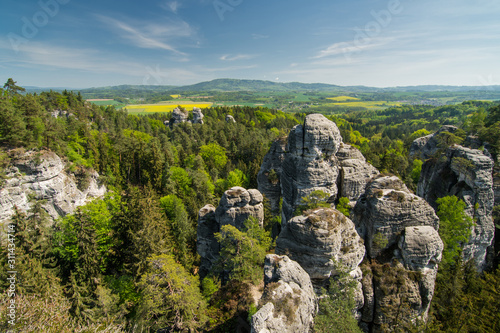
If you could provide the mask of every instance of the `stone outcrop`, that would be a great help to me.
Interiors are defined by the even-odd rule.
[[[352,212],[352,218],[359,233],[364,239],[368,257],[361,266],[363,273],[362,283],[363,287],[364,305],[361,311],[361,327],[372,332],[379,332],[383,323],[390,323],[399,304],[406,303],[403,316],[411,321],[417,318],[426,320],[431,301],[433,296],[438,266],[442,256],[443,244],[437,231],[439,221],[432,207],[423,199],[411,193],[400,179],[394,176],[379,176],[367,184],[365,192],[358,200]]]
[[[261,193],[255,189],[251,189],[247,190],[241,187],[233,187],[224,193],[215,212],[215,217],[219,225],[221,226],[229,224],[234,226],[240,230],[244,228],[244,223],[250,216],[258,219],[260,225],[262,226],[264,217],[263,198]]]
[[[236,123],[236,121],[232,115],[226,115],[225,120],[228,123]]]
[[[188,112],[186,111],[184,111],[178,108],[175,108],[172,112],[171,117],[169,122],[169,126],[172,128],[173,126],[177,124],[184,123],[188,120]]]
[[[271,209],[275,214],[279,212],[279,204],[281,196],[281,182],[280,180],[282,172],[282,165],[285,158],[286,138],[280,138],[273,142],[269,151],[264,158],[259,172],[257,176],[258,186],[258,190],[268,198],[270,202]]]
[[[338,185],[339,191],[339,197],[346,197],[351,201],[355,201],[364,193],[367,182],[372,178],[380,173],[378,170],[366,161],[366,160],[359,150],[347,144],[342,144],[336,155],[340,164],[340,172]]]
[[[332,198],[336,198],[338,190],[336,182],[339,172],[338,161],[335,155],[339,149],[342,139],[336,124],[330,121],[320,114],[311,114],[306,117],[303,125],[296,125],[291,131],[288,137],[287,152],[282,168],[281,183],[283,199],[282,209],[283,213],[282,223],[285,223],[293,217],[294,210],[301,202],[301,198],[316,190],[320,190],[330,194]]]
[[[192,123],[195,124],[203,124],[204,122],[203,120],[204,116],[201,109],[196,107],[194,107],[192,112],[193,116]]]
[[[439,139],[441,134],[447,132],[453,134],[457,132],[458,128],[454,126],[448,125],[444,125],[435,133],[414,140],[410,148],[409,152],[410,156],[424,160],[428,159],[438,152],[438,150],[444,148],[440,145],[440,141]]]
[[[406,227],[413,226],[431,226],[438,230],[439,220],[431,206],[423,199],[411,193],[403,182],[397,176],[385,176],[376,178],[367,185],[365,193],[358,200],[352,212],[352,218],[360,235],[364,238],[368,256],[371,258],[375,258],[381,254],[384,250],[388,249],[397,244],[399,236]]]
[[[201,258],[199,273],[201,278],[205,277],[209,272],[211,268],[218,258],[219,248],[219,244],[215,238],[214,234],[220,231],[220,227],[215,218],[215,212],[216,208],[212,205],[208,204],[200,209],[198,217],[197,236],[197,251]]]
[[[318,208],[303,215],[292,218],[283,228],[276,242],[275,253],[288,255],[291,259],[297,261],[309,275],[314,284],[318,289],[327,284],[330,277],[339,274],[338,269],[347,270],[352,277],[359,281],[355,294],[357,307],[361,308],[363,304],[362,287],[360,281],[362,274],[359,266],[365,256],[365,248],[362,240],[359,236],[352,221],[339,211],[329,208]]]
[[[262,164],[258,177],[259,190],[270,200],[272,209],[275,213],[279,208],[279,202],[282,197],[282,220],[284,224],[292,218],[295,210],[305,196],[316,190],[324,191],[330,195],[329,202],[333,202],[342,197],[346,197],[353,202],[363,193],[367,182],[379,173],[376,169],[367,162],[359,150],[349,145],[343,143],[337,125],[320,114],[311,114],[306,117],[304,124],[295,126],[290,133],[286,141],[282,139],[277,140],[271,147]]]
[[[269,333],[274,332],[293,333],[302,332],[306,333],[312,330],[314,317],[317,311],[316,302],[316,297],[309,276],[299,264],[285,256],[271,255],[266,255],[264,271],[264,280],[265,286],[264,293],[260,301],[262,306],[258,312],[252,316],[251,325],[251,333]]]
[[[306,214],[292,218],[282,230],[276,242],[275,253],[280,254],[286,254],[293,260],[297,261],[307,272],[313,281],[317,280],[320,283],[336,273],[336,263],[341,263],[351,271],[357,270],[365,254],[365,249],[362,240],[357,233],[353,222],[343,214],[332,208],[318,208]]]
[[[446,148],[445,152],[436,158],[428,159],[423,165],[421,174],[416,193],[427,200],[437,210],[436,199],[441,197],[455,195],[466,203],[466,213],[475,219],[475,225],[472,229],[472,233],[467,244],[464,249],[464,260],[474,259],[479,270],[484,269],[487,263],[486,256],[489,248],[492,244],[495,228],[492,217],[492,211],[495,200],[493,188],[493,169],[494,161],[480,150],[467,148],[457,145]]]
[[[12,158],[11,166],[6,169],[6,180],[0,191],[0,224],[5,223],[14,212],[14,206],[24,212],[28,211],[32,204],[29,200],[30,194],[37,200],[47,200],[43,207],[53,219],[73,213],[77,207],[83,205],[96,198],[101,197],[106,193],[106,187],[99,184],[98,180],[99,176],[95,171],[91,171],[87,176],[85,187],[79,189],[77,177],[73,174],[65,171],[65,163],[54,152],[44,150],[37,152],[29,151]]]
[[[231,225],[242,231],[244,227],[244,223],[249,217],[253,217],[257,219],[262,228],[264,216],[263,198],[261,193],[255,189],[251,189],[247,190],[241,187],[233,187],[224,193],[217,208],[211,205],[204,206],[199,212],[197,232],[197,251],[201,258],[200,273],[200,277],[204,277],[210,270],[212,266],[218,258],[220,246],[213,235],[220,231],[223,225]]]

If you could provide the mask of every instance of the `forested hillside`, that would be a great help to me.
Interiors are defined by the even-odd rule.
[[[223,332],[249,329],[248,319],[257,311],[252,295],[261,286],[264,255],[274,251],[270,232],[280,224],[281,212],[272,212],[268,201],[264,198],[264,231],[250,218],[243,231],[227,228],[216,236],[221,244],[221,262],[201,282],[199,276],[200,258],[196,250],[198,215],[201,208],[209,203],[217,207],[224,192],[232,187],[257,188],[257,176],[264,157],[275,140],[284,138],[294,126],[303,122],[307,114],[283,112],[262,107],[216,107],[203,110],[204,124],[185,123],[167,126],[170,114],[164,113],[136,116],[110,106],[97,106],[85,101],[80,93],[64,91],[27,94],[10,78],[0,93],[0,189],[13,159],[27,151],[52,151],[62,158],[68,171],[85,181],[95,169],[99,175],[99,180],[108,190],[106,195],[80,207],[76,212],[53,221],[42,207],[44,198],[32,198],[31,208],[26,213],[17,209],[10,221],[15,234],[17,329],[21,332]],[[457,133],[440,137],[443,148],[464,141],[469,134],[475,136],[496,160],[500,150],[500,106],[492,102],[470,101],[461,104],[439,107],[407,105],[372,111],[363,111],[326,116],[339,127],[344,142],[358,148],[372,165],[382,172],[397,175],[412,190],[416,190],[423,161],[408,155],[413,140],[437,131],[443,124],[459,126]],[[486,273],[480,274],[460,259],[461,248],[452,248],[439,268],[437,286],[428,324],[399,321],[403,324],[384,328],[388,331],[465,332],[497,332],[500,328],[500,272],[493,263]],[[445,209],[453,206],[460,213],[460,204],[443,199],[438,216],[453,227],[468,220]],[[9,245],[2,235],[0,282],[3,291],[9,288]],[[0,306],[0,328],[9,330],[8,303],[11,299],[4,292]],[[336,320],[352,323],[351,311],[337,311]],[[459,242],[469,236],[459,230],[444,242]],[[352,301],[338,298],[343,307],[352,308]],[[225,120],[227,115],[234,117],[235,122]],[[319,321],[328,322],[323,315]],[[349,215],[349,206],[343,209]],[[404,306],[399,313],[404,316]]]

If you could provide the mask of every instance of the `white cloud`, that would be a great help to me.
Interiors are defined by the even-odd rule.
[[[178,10],[181,6],[181,3],[177,1],[171,1],[164,3],[162,6],[164,9],[172,12],[176,14],[177,14]]]
[[[134,45],[139,48],[167,50],[179,55],[186,55],[186,53],[182,52],[169,41],[170,40],[175,38],[190,37],[194,34],[193,29],[184,21],[180,21],[172,23],[155,24],[147,22],[148,23],[137,24],[137,26],[141,26],[143,28],[137,28],[120,20],[100,15],[96,16],[103,22],[111,26],[120,33],[121,37],[128,40]]]
[[[219,58],[220,60],[225,61],[230,61],[245,60],[252,59],[256,57],[256,55],[244,54],[237,54],[237,55],[230,56],[232,55],[224,55]]]

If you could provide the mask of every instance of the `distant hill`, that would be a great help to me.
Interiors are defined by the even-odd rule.
[[[82,94],[96,96],[105,96],[111,93],[115,94],[124,95],[130,94],[135,95],[142,93],[165,93],[174,94],[186,92],[236,92],[240,91],[257,92],[284,92],[291,91],[298,92],[302,91],[355,92],[435,92],[443,91],[454,92],[481,91],[500,91],[500,85],[478,86],[460,86],[438,85],[404,86],[382,88],[362,86],[343,86],[321,83],[279,82],[259,80],[251,80],[231,79],[223,78],[183,86],[161,85],[125,85],[102,87],[97,87],[79,90]],[[61,91],[66,88],[49,88],[27,87],[28,92],[34,92],[51,90]],[[67,89],[78,91],[78,89]]]

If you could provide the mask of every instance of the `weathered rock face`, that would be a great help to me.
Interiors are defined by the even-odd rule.
[[[264,218],[263,199],[262,195],[258,190],[254,189],[247,190],[241,187],[234,187],[225,192],[221,199],[218,207],[215,212],[215,217],[219,225],[221,226],[229,224],[234,226],[239,230],[243,229],[245,221],[251,216],[259,219],[259,223],[262,227]]]
[[[366,188],[365,194],[361,196],[352,212],[352,218],[360,234],[364,239],[368,254],[370,258],[375,258],[383,251],[390,248],[397,243],[399,235],[406,227],[413,226],[431,226],[436,229],[438,228],[439,220],[433,209],[426,201],[410,192],[402,181],[395,176],[386,176],[377,178],[370,182]]]
[[[364,299],[364,305],[361,311],[362,326],[373,332],[380,332],[382,324],[389,323],[392,316],[402,302],[409,306],[404,314],[405,318],[414,319],[419,318],[426,320],[431,301],[433,296],[436,276],[443,249],[443,244],[437,231],[439,221],[432,207],[423,199],[411,193],[400,179],[394,176],[377,177],[367,184],[365,193],[359,198],[352,212],[352,218],[360,234],[364,238],[368,256],[376,261],[367,260],[362,264],[363,276],[362,280]]]
[[[281,196],[283,200],[282,211],[282,220],[285,225],[292,216],[297,206],[301,203],[301,199],[317,189],[330,194],[330,203],[341,197],[347,197],[351,201],[355,201],[363,192],[368,180],[380,173],[374,167],[367,163],[360,151],[349,145],[343,143],[337,125],[320,114],[311,114],[306,117],[304,124],[295,126],[290,133],[287,140],[281,139],[275,142],[264,159],[258,178],[259,190],[270,199],[272,209],[276,212],[279,208],[279,203]]]
[[[233,116],[229,115],[226,115],[225,120],[228,123],[236,123],[236,122]]]
[[[194,108],[193,109],[193,116],[192,123],[195,124],[203,124],[204,122],[203,120],[204,116],[201,109],[196,107]]]
[[[487,252],[492,243],[495,229],[492,217],[492,211],[495,199],[493,188],[493,179],[492,175],[494,163],[492,159],[479,150],[466,148],[459,145],[455,145],[446,149],[445,154],[434,159],[427,160],[423,165],[417,190],[417,194],[427,200],[436,209],[436,199],[446,196],[454,195],[463,200],[467,206],[466,211],[468,215],[476,219],[469,242],[464,249],[464,260],[474,259],[479,270],[485,269]]]
[[[260,302],[263,306],[252,318],[252,333],[288,332],[292,333],[302,332],[306,333],[312,330],[314,317],[317,311],[316,302],[316,297],[309,276],[299,264],[290,259],[286,256],[267,255],[265,261],[264,274],[265,290]]]
[[[435,133],[414,140],[410,147],[409,154],[414,157],[418,158],[422,160],[426,160],[432,156],[440,149],[439,144],[439,135],[444,132],[455,133],[458,129],[457,127],[449,125],[444,125]]]
[[[7,179],[4,185],[0,190],[0,225],[6,222],[14,212],[14,205],[25,213],[32,206],[28,199],[31,193],[37,201],[42,199],[48,201],[42,206],[53,219],[73,213],[77,207],[85,204],[95,198],[102,197],[106,192],[106,187],[98,184],[98,174],[94,171],[89,175],[87,188],[80,190],[74,175],[64,171],[65,164],[55,153],[48,151],[35,152],[29,151],[13,159],[11,167],[6,170]]]
[[[365,248],[362,240],[357,233],[353,222],[343,214],[332,208],[319,208],[304,215],[294,217],[284,226],[276,242],[275,253],[280,254],[286,254],[293,260],[297,261],[308,274],[315,285],[318,289],[327,283],[330,276],[338,275],[337,268],[347,269],[351,276],[359,281],[355,294],[358,309],[363,306],[362,287],[360,281],[362,274],[359,266],[365,256]]]
[[[275,213],[279,213],[279,203],[281,196],[281,184],[280,180],[282,172],[282,166],[285,156],[286,138],[281,138],[273,142],[269,151],[265,156],[259,172],[257,176],[258,186],[258,190],[268,198],[271,206],[271,210]]]
[[[169,125],[171,128],[176,124],[178,124],[186,122],[188,119],[188,113],[179,109],[180,108],[175,108],[172,113],[171,116],[169,123]]]
[[[220,201],[219,205],[216,209],[211,205],[207,205],[200,209],[199,214],[197,232],[197,251],[201,258],[200,273],[200,277],[204,277],[210,270],[212,266],[219,257],[219,251],[220,247],[214,236],[215,233],[220,232],[222,226],[230,224],[240,230],[244,229],[244,223],[249,217],[253,217],[257,219],[262,228],[264,215],[263,200],[262,194],[257,189],[251,189],[247,190],[241,187],[233,187],[225,192]]]
[[[330,121],[320,114],[311,114],[306,117],[303,125],[296,125],[291,131],[288,138],[287,152],[282,169],[281,181],[283,200],[283,223],[285,223],[293,217],[294,210],[300,202],[302,197],[306,196],[316,190],[321,190],[330,194],[334,199],[337,195],[337,177],[339,172],[337,159],[335,155],[339,149],[342,139],[336,124]]]
[[[337,155],[340,165],[340,172],[338,185],[339,191],[339,197],[346,197],[351,201],[356,200],[364,193],[367,182],[373,177],[378,175],[379,171],[374,167],[368,163],[360,151],[352,146],[342,143]]]
[[[343,264],[351,271],[355,271],[363,259],[365,252],[363,241],[359,236],[352,221],[337,210],[329,208],[320,208],[306,214],[292,218],[282,230],[276,242],[275,253],[280,254],[286,254],[293,260],[297,261],[307,272],[313,280],[323,281],[336,274],[334,261]]]
[[[213,235],[220,231],[220,227],[215,218],[215,207],[209,204],[200,209],[198,217],[197,236],[197,251],[201,258],[201,261],[199,270],[199,274],[202,279],[207,275],[218,257],[219,249],[219,244]]]

